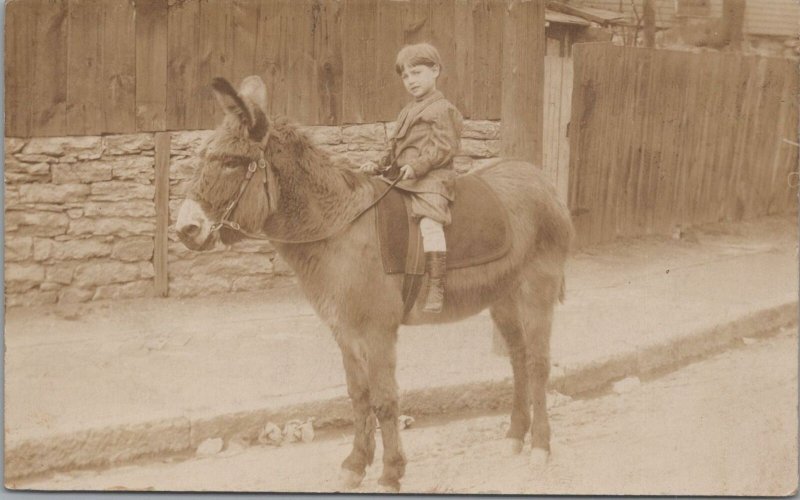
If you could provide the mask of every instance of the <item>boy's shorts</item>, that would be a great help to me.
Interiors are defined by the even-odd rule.
[[[443,196],[435,193],[411,193],[411,209],[414,216],[419,218],[426,217],[431,219],[445,226],[451,224],[451,216],[449,208],[449,200]]]

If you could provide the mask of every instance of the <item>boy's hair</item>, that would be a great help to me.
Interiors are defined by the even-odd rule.
[[[441,71],[442,67],[441,58],[437,49],[429,43],[419,43],[421,44],[408,45],[404,46],[398,53],[395,64],[398,75],[402,75],[403,70],[406,65],[410,66],[425,65],[431,67],[438,65]]]

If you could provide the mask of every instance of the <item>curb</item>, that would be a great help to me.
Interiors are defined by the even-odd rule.
[[[5,482],[54,471],[117,465],[146,457],[190,452],[206,439],[213,438],[254,440],[265,423],[269,421],[277,422],[314,417],[316,429],[342,428],[352,423],[350,399],[342,397],[299,404],[276,409],[263,409],[203,417],[181,417],[121,426],[114,426],[6,443],[5,462]],[[571,367],[551,376],[549,388],[567,395],[579,394],[603,388],[613,381],[634,375],[645,375],[677,366],[729,346],[744,336],[766,335],[779,329],[797,324],[798,302],[793,301],[747,314],[723,324],[691,332],[656,345],[636,347],[581,366]],[[419,417],[461,412],[511,408],[512,382],[510,377],[502,380],[438,387],[404,392],[400,395],[403,413]]]

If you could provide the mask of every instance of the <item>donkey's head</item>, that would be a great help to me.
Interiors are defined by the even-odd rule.
[[[175,229],[181,241],[191,250],[207,250],[213,247],[215,240],[214,224],[219,222],[228,205],[236,198],[252,165],[264,165],[263,151],[270,126],[266,113],[266,88],[259,76],[251,76],[244,79],[238,92],[223,78],[215,78],[211,85],[216,98],[225,113],[225,118],[198,154],[199,161],[193,182],[178,213]],[[229,219],[237,223],[246,231],[259,232],[270,213],[270,197],[266,194],[274,188],[267,183],[268,169],[259,168],[243,193]],[[220,239],[227,244],[241,238],[238,234],[223,227],[219,232]],[[277,200],[272,199],[273,207]]]

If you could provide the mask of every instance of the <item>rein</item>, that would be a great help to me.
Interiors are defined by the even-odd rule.
[[[379,196],[340,227],[323,236],[299,240],[290,240],[275,238],[262,233],[253,233],[246,231],[237,223],[229,219],[242,197],[249,183],[257,170],[261,170],[264,176],[263,180],[265,192],[269,196],[266,190],[268,181],[267,168],[271,168],[264,155],[264,150],[271,134],[269,132],[263,142],[260,159],[249,164],[245,178],[240,185],[237,193],[233,200],[229,203],[219,222],[211,226],[211,233],[215,232],[224,227],[235,231],[250,239],[265,240],[279,243],[294,244],[302,244],[323,241],[339,234],[382,200],[395,186],[403,178],[399,175]]]

